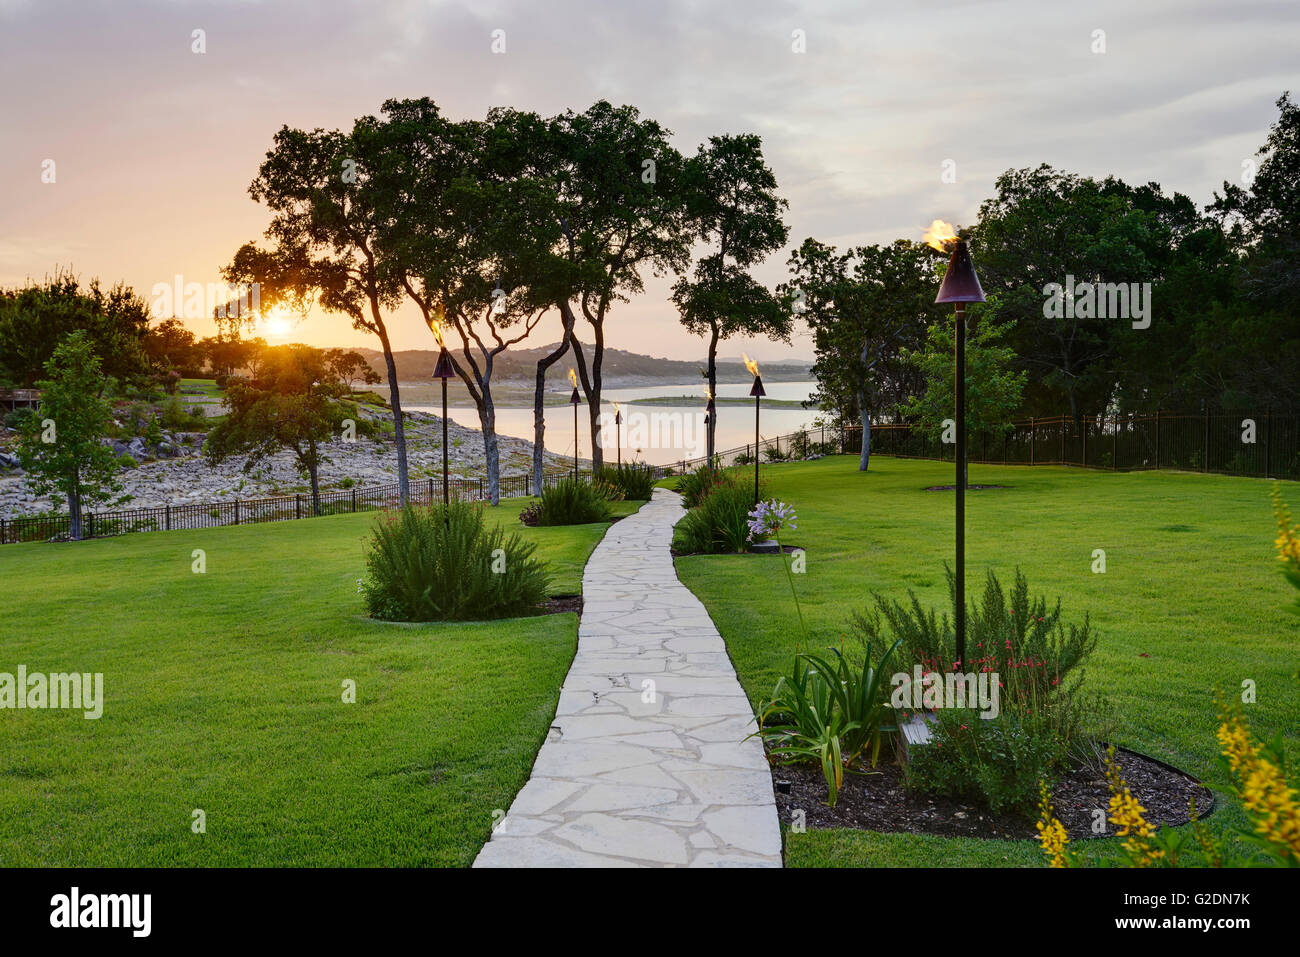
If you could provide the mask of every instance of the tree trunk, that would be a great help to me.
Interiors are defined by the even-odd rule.
[[[490,393],[485,388],[483,396],[483,405],[480,410],[480,420],[483,434],[489,502],[493,505],[500,505],[499,444],[495,430],[495,410]]]
[[[716,446],[716,420],[717,416],[716,389],[716,358],[719,335],[716,324],[714,323],[709,347],[707,367],[708,389],[715,402],[714,412],[710,415],[706,431],[706,452],[708,464],[712,470]]]
[[[546,373],[550,366],[559,360],[569,350],[575,318],[568,302],[560,303],[561,316],[564,330],[559,347],[554,351],[537,362],[534,402],[533,488],[535,495],[540,496],[544,489],[544,437],[545,431],[544,396]]]
[[[69,538],[74,541],[80,541],[82,536],[81,517],[81,504],[79,484],[79,475],[74,474],[73,485],[68,497],[69,503],[70,525]]]
[[[865,396],[859,395],[860,416],[862,427],[862,440],[859,465],[859,471],[868,471],[870,452],[870,442],[871,430],[870,411],[865,402]]]
[[[372,303],[372,312],[382,345],[390,392],[390,402],[395,429],[394,436],[397,455],[399,492],[401,506],[409,505],[409,485],[407,455],[403,418],[395,361],[385,327],[380,319],[377,305]]]
[[[312,514],[318,517],[321,513],[320,493],[318,475],[318,466],[312,463],[308,470],[311,489],[312,501]]]
[[[588,394],[588,410],[591,434],[592,462],[593,476],[603,463],[602,451],[599,444],[600,426],[600,398],[602,385],[601,372],[603,361],[603,328],[599,325],[595,325],[590,390]]]

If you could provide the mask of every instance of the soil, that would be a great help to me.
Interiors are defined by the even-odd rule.
[[[538,606],[537,614],[544,615],[568,613],[572,612],[581,615],[582,607],[582,595],[562,595],[551,597]]]
[[[825,806],[826,786],[819,765],[772,766],[778,812],[782,821],[788,822],[794,809],[804,810],[808,827],[854,829],[1004,839],[1037,839],[1034,820],[1009,813],[996,814],[978,802],[905,790],[902,768],[883,757],[872,773],[846,775],[835,808]],[[1188,823],[1189,800],[1195,796],[1198,816],[1204,819],[1214,807],[1213,793],[1188,775],[1145,756],[1117,748],[1117,760],[1131,791],[1146,810],[1151,823],[1177,825]],[[1083,767],[1062,776],[1051,792],[1055,812],[1072,840],[1102,836],[1092,832],[1093,810],[1108,808],[1110,794],[1103,772]]]

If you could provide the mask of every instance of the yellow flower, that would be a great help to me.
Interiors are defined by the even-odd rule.
[[[1050,794],[1046,781],[1041,781],[1040,786],[1040,818],[1036,825],[1040,845],[1049,859],[1049,866],[1055,868],[1066,868],[1070,863],[1066,850],[1069,840],[1066,830],[1059,820],[1055,817],[1050,798]]]
[[[1275,484],[1271,493],[1275,517],[1278,525],[1279,536],[1275,541],[1280,560],[1300,567],[1300,525],[1293,523],[1288,509],[1282,499],[1279,487]]]
[[[1157,829],[1147,821],[1144,815],[1146,810],[1132,794],[1115,761],[1113,747],[1108,750],[1106,765],[1106,775],[1112,796],[1109,803],[1109,820],[1116,828],[1118,836],[1129,838],[1121,844],[1134,867],[1149,867],[1160,861],[1166,853],[1152,843]]]
[[[1239,714],[1228,713],[1224,718],[1217,735],[1224,755],[1237,781],[1237,789],[1244,808],[1252,818],[1255,832],[1285,855],[1291,855],[1300,863],[1300,807],[1295,790],[1288,785],[1280,768],[1251,741],[1243,719]]]

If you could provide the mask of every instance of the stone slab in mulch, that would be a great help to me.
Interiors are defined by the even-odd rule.
[[[835,808],[825,806],[826,785],[819,766],[807,765],[774,766],[772,770],[778,810],[782,824],[790,823],[794,809],[804,810],[809,828],[852,828],[876,831],[1003,839],[1036,839],[1035,820],[1008,813],[996,814],[977,802],[922,793],[904,788],[902,768],[883,759],[872,774],[847,775]],[[1146,810],[1150,822],[1177,826],[1188,822],[1189,800],[1195,795],[1198,815],[1203,819],[1214,807],[1213,793],[1187,774],[1133,752],[1117,748],[1117,760],[1130,789]],[[1094,809],[1107,809],[1110,795],[1103,773],[1085,767],[1064,775],[1052,790],[1054,809],[1072,839],[1096,837],[1092,830]]]

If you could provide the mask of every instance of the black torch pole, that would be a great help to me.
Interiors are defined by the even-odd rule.
[[[759,413],[761,400],[761,396],[755,395],[755,441],[754,450],[755,454],[754,459],[755,478],[754,491],[754,503],[756,507],[759,500]]]
[[[578,414],[578,403],[573,403],[575,424],[574,428],[575,436],[574,463],[574,481],[578,481],[578,463],[579,447]]]
[[[444,506],[449,505],[448,449],[447,393],[447,378],[443,377],[442,383],[442,478]]]
[[[616,411],[615,420],[616,430],[617,458],[618,469],[621,473],[621,413]]]
[[[955,496],[955,550],[956,554],[954,626],[955,630],[957,663],[960,668],[965,668],[966,610],[964,596],[964,534],[966,459],[967,455],[965,417],[965,340],[964,303],[954,303],[955,317],[955,404],[956,426]]]

